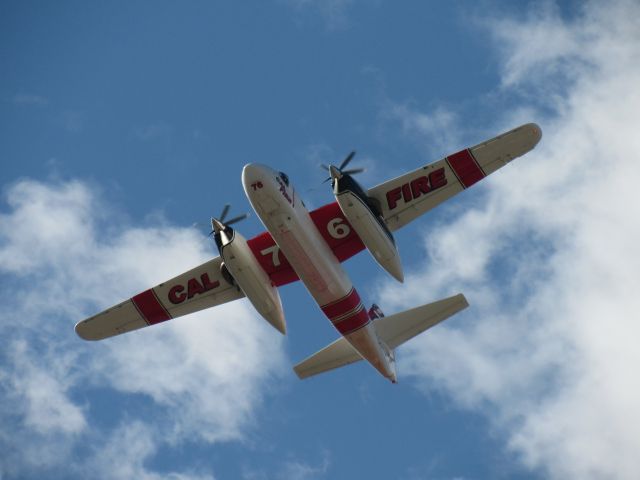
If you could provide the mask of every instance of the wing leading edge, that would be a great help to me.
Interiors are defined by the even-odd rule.
[[[221,271],[221,258],[217,257],[197,267],[141,293],[96,315],[79,322],[75,328],[76,333],[85,340],[99,340],[142,328],[244,297],[242,291],[227,281]]]
[[[368,192],[368,196],[374,198],[380,206],[383,217],[389,229],[394,231],[404,226],[441,203],[474,184],[518,157],[523,155],[533,149],[542,137],[540,126],[530,122],[470,148],[465,149],[372,188]]]

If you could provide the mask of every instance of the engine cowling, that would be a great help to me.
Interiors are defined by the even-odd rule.
[[[258,262],[247,243],[244,237],[230,228],[226,228],[216,234],[216,241],[225,266],[235,283],[244,293],[258,313],[282,334],[286,334],[286,323],[281,301],[277,288],[272,284],[270,279]]]
[[[334,195],[343,213],[377,263],[398,281],[403,282],[404,277],[400,257],[392,235],[384,223],[377,210],[360,186],[348,175],[343,175],[334,181]]]

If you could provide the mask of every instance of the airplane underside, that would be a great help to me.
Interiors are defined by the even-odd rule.
[[[243,189],[267,231],[248,240],[230,226],[245,216],[227,220],[228,205],[218,219],[212,219],[212,233],[220,255],[213,259],[78,323],[75,330],[82,339],[99,340],[167,321],[180,316],[246,297],[260,315],[282,334],[286,333],[285,315],[277,287],[300,279],[322,311],[341,336],[334,342],[296,365],[293,369],[301,379],[364,359],[391,382],[397,382],[394,350],[403,343],[468,306],[465,296],[460,294],[385,317],[375,304],[367,310],[341,263],[365,248],[380,267],[401,283],[404,275],[393,232],[471,186],[535,147],[541,137],[541,129],[531,122],[472,147],[467,148],[369,189],[362,188],[352,177],[363,169],[346,169],[355,152],[351,153],[339,167],[326,166],[336,201],[309,212],[285,174],[259,164],[245,165],[242,174]]]

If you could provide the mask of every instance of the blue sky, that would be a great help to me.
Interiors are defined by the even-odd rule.
[[[609,2],[426,2],[281,0],[266,2],[168,2],[86,3],[3,2],[0,6],[0,335],[0,478],[287,479],[395,478],[405,480],[512,478],[636,478],[640,433],[640,385],[634,367],[640,360],[636,346],[640,200],[638,193],[640,38],[637,2]],[[281,288],[289,334],[282,338],[242,301],[100,343],[85,343],[74,335],[74,323],[217,254],[204,229],[192,228],[231,203],[237,213],[250,209],[239,180],[243,164],[260,161],[286,172],[311,207],[333,201],[318,163],[339,163],[352,148],[358,151],[354,163],[368,168],[360,178],[366,187],[531,120],[541,124],[544,138],[535,151],[396,234],[405,269],[405,285],[395,284],[364,252],[345,265],[362,296],[391,313],[463,291],[472,307],[399,350],[399,385],[390,385],[367,365],[357,365],[300,382],[290,367],[337,336],[300,284]],[[237,227],[248,238],[263,231],[255,214]]]

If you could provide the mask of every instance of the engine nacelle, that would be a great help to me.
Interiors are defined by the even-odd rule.
[[[232,276],[235,283],[244,293],[260,315],[282,334],[286,334],[286,324],[283,309],[278,290],[272,283],[267,274],[259,264],[243,236],[229,228],[221,233],[219,249],[221,256],[228,271]]]
[[[338,187],[335,197],[343,213],[362,241],[379,265],[400,282],[404,279],[400,257],[391,233],[361,197],[350,189]],[[342,183],[342,179],[338,182]]]

